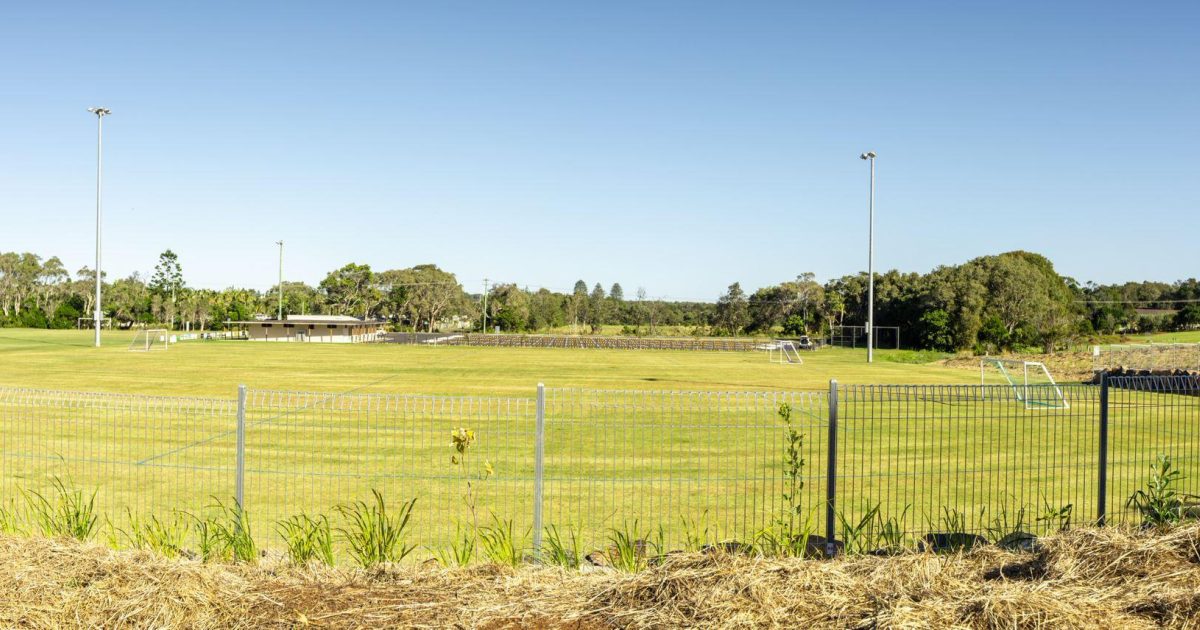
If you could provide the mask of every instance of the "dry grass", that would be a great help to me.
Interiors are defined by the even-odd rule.
[[[1088,353],[1080,352],[1060,352],[1052,355],[1034,354],[1004,354],[1001,358],[1016,361],[1031,361],[1044,363],[1057,382],[1061,383],[1082,382],[1090,382],[1094,375],[1093,357]],[[974,383],[978,383],[981,356],[956,356],[940,362],[945,366],[973,372]]]
[[[889,558],[862,557],[825,561],[682,554],[636,575],[568,572],[543,566],[513,570],[488,565],[450,571],[435,567],[394,567],[367,572],[344,569],[297,569],[264,561],[259,566],[206,565],[191,561],[172,561],[143,552],[115,552],[99,546],[43,539],[0,537],[0,627],[476,627],[481,628],[822,627],[1109,628],[1200,627],[1200,526],[1192,525],[1162,534],[1119,529],[1077,530],[1048,539],[1037,554],[1013,554],[990,548],[955,556],[912,554]]]

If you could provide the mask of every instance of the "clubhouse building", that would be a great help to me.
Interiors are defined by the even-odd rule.
[[[380,320],[365,320],[343,315],[298,315],[288,316],[281,320],[271,319],[228,322],[243,331],[243,336],[252,341],[326,343],[356,343],[376,341],[384,331],[384,322]]]

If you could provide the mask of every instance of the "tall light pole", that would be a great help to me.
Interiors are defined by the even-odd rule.
[[[282,320],[283,292],[283,276],[282,272],[283,256],[283,248],[284,242],[282,240],[275,242],[279,247],[278,298],[278,310],[277,319]]]
[[[874,244],[873,229],[874,219],[875,159],[878,155],[873,151],[869,151],[860,155],[860,159],[870,161],[870,190],[869,213],[869,247],[868,270],[868,309],[867,332],[868,363],[873,363],[873,351],[875,343],[874,326],[874,285],[873,264]]]
[[[482,333],[487,335],[487,305],[488,285],[489,279],[484,277],[483,284],[482,309],[483,313],[482,326]]]
[[[101,262],[101,197],[102,189],[102,122],[104,116],[111,114],[109,109],[98,107],[92,107],[87,110],[96,115],[98,123],[97,162],[96,207],[96,242],[95,283],[94,330],[94,347],[101,347],[101,334],[100,330],[102,325],[101,290],[102,281]]]

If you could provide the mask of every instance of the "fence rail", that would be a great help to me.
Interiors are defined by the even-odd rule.
[[[639,536],[660,537],[670,547],[732,539],[746,541],[773,527],[796,506],[812,532],[842,539],[844,525],[874,519],[896,518],[911,535],[954,528],[989,535],[1002,523],[1039,533],[1060,525],[1064,513],[1075,523],[1136,520],[1126,501],[1143,483],[1156,454],[1166,454],[1189,476],[1200,475],[1200,380],[1195,377],[1113,377],[1098,385],[1059,385],[1051,399],[1066,404],[1031,408],[1007,386],[831,385],[829,392],[664,392],[531,388],[530,397],[465,397],[240,390],[237,399],[179,398],[0,388],[0,502],[17,509],[24,491],[45,492],[54,480],[97,492],[97,505],[112,523],[176,510],[199,514],[216,499],[243,504],[260,545],[272,547],[276,522],[299,513],[333,515],[335,506],[367,497],[373,488],[395,503],[417,498],[410,541],[428,549],[444,549],[468,523],[510,519],[536,543],[546,526],[574,534],[588,548],[604,547],[613,528],[637,530]],[[792,429],[802,438],[794,452],[803,462],[794,498],[787,501],[785,403]],[[465,459],[452,463],[451,432],[462,426],[477,436]]]
[[[767,339],[723,338],[604,336],[595,335],[501,334],[455,333],[388,333],[383,338],[384,342],[420,345],[467,346],[486,347],[605,349],[642,350],[679,350],[702,351],[746,352],[764,349],[763,345],[771,342]]]

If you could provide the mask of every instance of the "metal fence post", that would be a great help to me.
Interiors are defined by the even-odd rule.
[[[838,400],[838,387],[836,379],[831,379],[829,387],[829,417],[827,453],[826,506],[826,554],[831,557],[836,553],[835,541],[836,537],[835,526],[836,496],[837,450]]]
[[[247,390],[245,385],[238,385],[238,392],[236,442],[236,475],[235,498],[240,512],[244,507],[245,440],[245,423]]]
[[[1098,494],[1097,517],[1096,521],[1099,526],[1105,525],[1106,517],[1107,471],[1109,415],[1109,377],[1106,370],[1101,375],[1099,402],[1099,442],[1098,465]]]
[[[545,414],[545,391],[544,384],[538,382],[537,389],[536,420],[535,429],[535,469],[533,525],[533,552],[536,558],[540,559],[542,540],[544,460]]]

